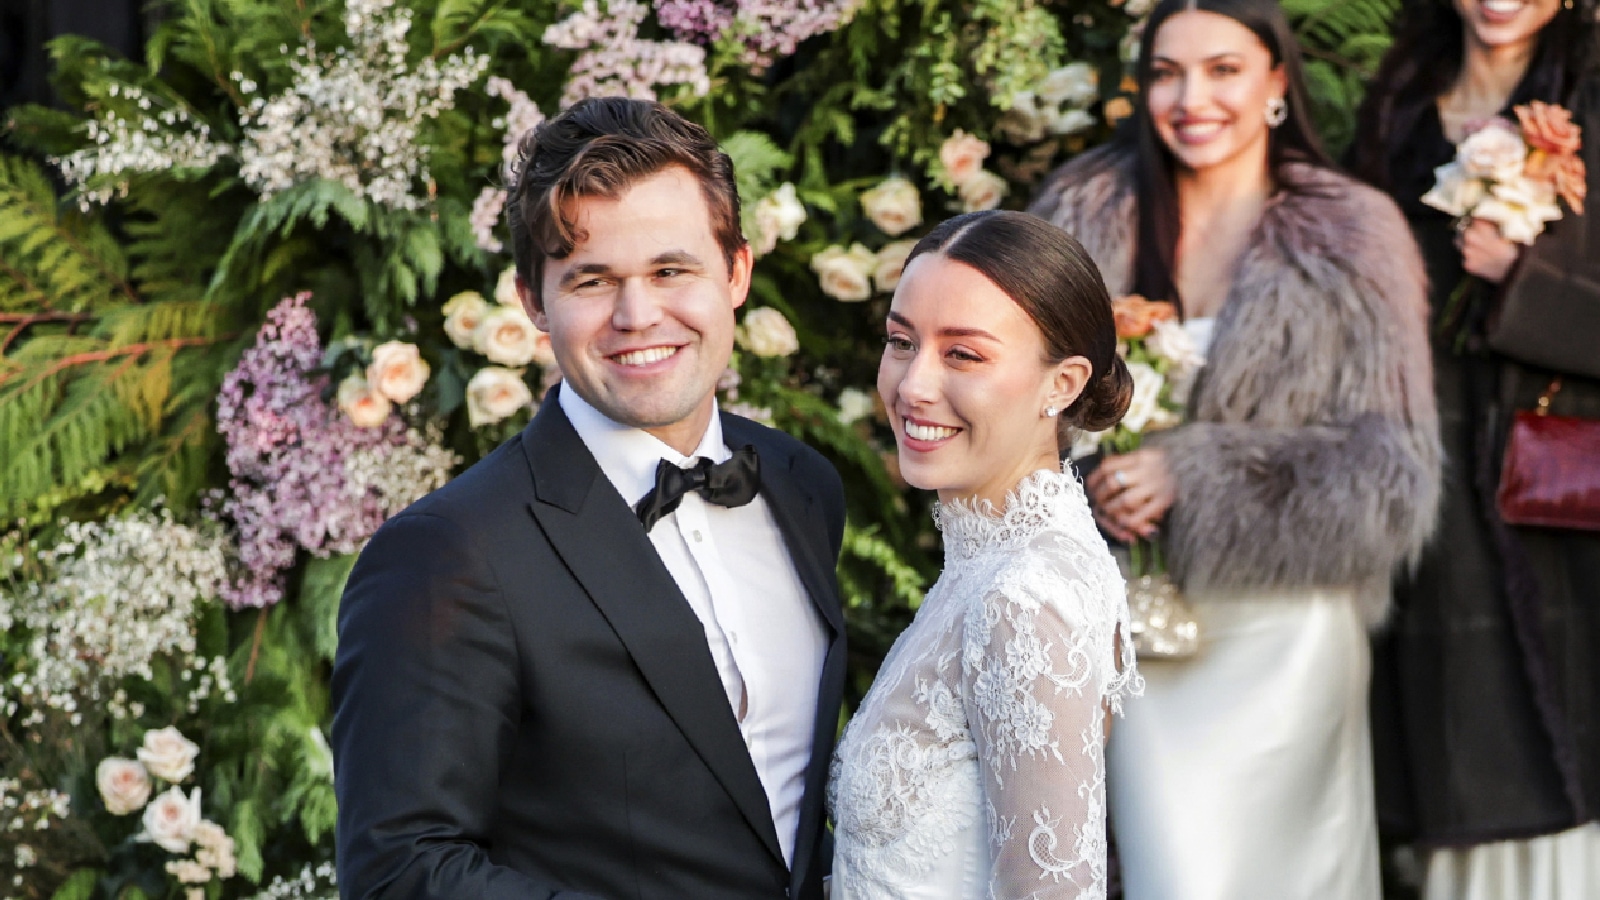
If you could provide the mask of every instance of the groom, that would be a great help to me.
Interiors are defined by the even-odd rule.
[[[819,898],[825,868],[823,793],[844,680],[845,646],[834,573],[845,518],[839,477],[817,453],[782,433],[716,410],[714,390],[731,357],[736,312],[749,289],[752,255],[742,236],[732,165],[704,130],[655,103],[603,98],[580,103],[526,137],[508,208],[522,303],[550,338],[565,379],[525,430],[464,474],[384,525],[362,554],[342,599],[333,691],[340,889],[346,898],[695,898]]]

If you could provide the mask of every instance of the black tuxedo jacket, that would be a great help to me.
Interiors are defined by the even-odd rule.
[[[673,898],[820,898],[826,858],[823,796],[844,681],[845,645],[834,567],[842,538],[844,507],[839,476],[819,454],[787,435],[729,414],[721,418],[729,446],[755,445],[761,457],[762,489],[829,638],[821,683],[793,685],[793,703],[816,704],[815,737],[791,870],[785,864],[763,789],[719,680],[701,627],[637,519],[604,475],[556,402],[547,402],[526,430],[465,473],[384,525],[362,553],[342,598],[332,692],[338,823],[338,872],[342,896],[357,898]]]

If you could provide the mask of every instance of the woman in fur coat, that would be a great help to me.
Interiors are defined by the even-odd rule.
[[[1106,459],[1086,482],[1102,526],[1117,539],[1160,536],[1173,573],[1201,620],[1203,647],[1192,659],[1140,661],[1148,688],[1113,734],[1108,754],[1109,803],[1128,900],[1374,900],[1380,893],[1367,706],[1370,661],[1367,629],[1386,617],[1390,576],[1418,552],[1433,525],[1441,463],[1425,326],[1425,276],[1405,222],[1390,199],[1333,171],[1311,131],[1295,43],[1274,0],[1162,0],[1148,20],[1139,56],[1140,108],[1116,142],[1070,163],[1050,179],[1032,210],[1073,234],[1095,257],[1113,293],[1177,301],[1192,335],[1211,335],[1205,368],[1191,398],[1188,423],[1149,438],[1145,449]]]

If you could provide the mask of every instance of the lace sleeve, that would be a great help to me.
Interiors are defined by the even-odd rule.
[[[980,759],[990,851],[989,895],[994,898],[1104,898],[1106,874],[1103,725],[1105,707],[1118,708],[1121,695],[1140,689],[1128,648],[1118,657],[1115,634],[1126,616],[1125,600],[1114,572],[1084,577],[1099,567],[1049,554],[1002,576],[992,591],[969,611],[965,632],[962,667],[968,718]]]

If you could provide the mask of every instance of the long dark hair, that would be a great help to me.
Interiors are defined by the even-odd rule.
[[[1141,99],[1149,96],[1155,38],[1168,18],[1184,11],[1204,11],[1226,16],[1252,32],[1268,50],[1273,64],[1283,68],[1286,82],[1287,119],[1268,135],[1268,169],[1280,189],[1296,191],[1305,189],[1286,168],[1296,161],[1330,169],[1335,167],[1322,145],[1312,121],[1299,47],[1277,0],[1162,0],[1150,13],[1141,38],[1136,74]],[[1174,174],[1176,160],[1161,139],[1143,101],[1120,130],[1115,140],[1134,156],[1138,232],[1133,264],[1133,291],[1153,299],[1169,300],[1183,308],[1175,277],[1176,254],[1181,228]]]
[[[1464,60],[1464,23],[1451,0],[1407,0],[1395,22],[1393,43],[1386,54],[1358,112],[1358,138],[1351,157],[1354,174],[1379,188],[1390,189],[1393,156],[1414,132],[1421,117],[1458,79]],[[1513,105],[1535,100],[1564,104],[1582,76],[1596,61],[1595,0],[1582,0],[1569,9],[1562,6],[1541,31],[1527,71],[1509,99]]]

